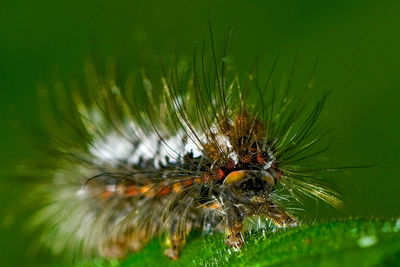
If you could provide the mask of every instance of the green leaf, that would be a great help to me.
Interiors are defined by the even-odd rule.
[[[253,231],[246,234],[246,242],[240,250],[236,251],[224,245],[224,237],[220,234],[206,236],[197,234],[189,238],[187,244],[182,251],[180,259],[173,262],[163,255],[163,249],[160,244],[159,240],[152,240],[141,252],[133,254],[120,263],[116,261],[107,262],[103,261],[92,262],[88,265],[84,263],[80,266],[160,266],[166,267],[171,266],[398,266],[400,262],[400,219],[384,220],[369,220],[349,219],[340,221],[318,223],[310,225],[305,225],[289,229],[283,229],[272,232],[264,230]]]

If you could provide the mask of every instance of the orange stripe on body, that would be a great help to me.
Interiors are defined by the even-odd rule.
[[[264,159],[260,153],[257,153],[257,161],[260,165],[264,164],[265,160],[264,162]]]
[[[207,209],[211,209],[215,210],[220,209],[222,208],[220,204],[218,202],[214,202],[210,204],[201,204],[201,207]]]
[[[172,187],[173,191],[177,193],[181,193],[183,190],[182,183],[174,183]]]
[[[107,191],[103,192],[100,196],[101,199],[105,200],[109,198],[114,192],[110,191]]]
[[[169,186],[165,186],[164,188],[160,190],[157,194],[157,197],[160,197],[165,195],[171,192],[171,187]]]
[[[185,181],[184,180],[184,185],[185,187],[189,187],[189,186],[193,185],[194,181],[194,179],[190,179]]]
[[[142,193],[141,190],[141,188],[137,186],[129,186],[124,192],[125,195],[128,196],[134,196],[139,194]]]
[[[223,179],[224,179],[225,175],[224,171],[220,168],[218,168],[217,173],[217,177],[219,181]]]

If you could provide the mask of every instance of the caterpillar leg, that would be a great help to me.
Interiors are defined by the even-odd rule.
[[[147,245],[147,240],[145,236],[146,235],[134,235],[130,240],[128,243],[128,250],[132,252],[136,252],[141,250],[146,243]]]
[[[135,252],[141,250],[142,248],[147,242],[146,236],[143,234],[133,234],[131,233],[126,236],[112,237],[99,248],[101,256],[106,258],[113,259],[119,259],[124,257],[130,252]]]
[[[242,230],[243,232],[243,217],[239,214],[241,214],[239,210],[234,206],[233,205],[227,210],[228,218],[227,216],[229,230],[228,235],[225,240],[225,244],[230,247],[237,249],[239,248],[243,245],[244,241],[243,235]]]
[[[281,227],[289,227],[296,226],[298,223],[295,217],[294,217],[290,214],[286,212],[281,208],[275,204],[270,202],[270,206],[265,215],[271,219],[276,226]]]
[[[119,259],[125,257],[128,252],[128,248],[126,242],[122,241],[115,238],[112,238],[99,247],[99,251],[101,256],[105,258],[112,259]]]
[[[164,255],[165,255],[171,259],[174,260],[178,260],[180,251],[184,244],[184,242],[182,238],[179,238],[175,236],[174,236],[170,238],[170,247],[164,251]]]
[[[242,235],[243,226],[241,221],[237,221],[230,227],[229,231],[229,235],[228,235],[225,240],[225,244],[230,247],[237,249],[241,247],[243,245],[244,241],[243,234]]]
[[[172,223],[170,227],[169,242],[169,248],[164,251],[164,255],[168,257],[173,260],[178,260],[180,252],[185,243],[185,234],[181,232],[177,231],[178,224],[180,220],[180,218],[179,217],[175,217],[172,221]],[[190,226],[186,224],[187,229],[186,229],[188,233],[190,230]]]

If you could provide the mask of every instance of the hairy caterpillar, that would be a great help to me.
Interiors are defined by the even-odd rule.
[[[151,80],[143,73],[139,82],[128,78],[123,84],[112,70],[100,76],[92,65],[87,67],[85,88],[67,91],[51,111],[60,113],[51,126],[53,138],[49,139],[53,150],[54,163],[51,181],[35,187],[34,194],[45,200],[45,205],[35,216],[33,225],[46,226],[42,241],[56,253],[79,251],[85,255],[99,255],[110,258],[124,257],[129,251],[138,251],[153,237],[164,235],[170,240],[165,255],[176,261],[191,229],[226,232],[225,244],[236,249],[244,244],[244,220],[252,216],[266,217],[279,227],[296,226],[297,220],[286,208],[290,202],[301,202],[301,194],[320,199],[337,208],[341,203],[339,193],[315,173],[303,163],[324,151],[318,145],[323,136],[315,133],[313,127],[324,105],[325,94],[310,111],[306,103],[306,87],[297,98],[289,97],[291,81],[284,87],[273,87],[271,83],[276,60],[261,86],[252,73],[242,82],[233,68],[225,63],[226,47],[218,54],[212,45],[211,55],[207,57],[203,49],[201,56],[195,55],[191,64],[174,64],[169,70],[165,70],[160,81]]]

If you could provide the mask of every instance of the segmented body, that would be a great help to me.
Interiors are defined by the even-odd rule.
[[[135,95],[129,97],[113,78],[104,80],[91,68],[87,71],[88,79],[89,104],[80,94],[68,99],[72,108],[71,117],[63,126],[64,139],[53,142],[58,154],[52,179],[37,187],[33,194],[46,197],[45,207],[37,213],[34,224],[47,226],[43,241],[57,253],[68,251],[79,251],[85,255],[99,255],[112,258],[123,257],[130,251],[138,251],[152,238],[165,235],[170,242],[165,254],[172,259],[177,259],[189,233],[193,228],[226,233],[225,244],[238,249],[244,242],[243,227],[245,219],[252,216],[266,217],[279,227],[297,225],[296,219],[283,208],[290,199],[298,201],[299,193],[321,199],[334,206],[340,206],[339,194],[319,178],[301,168],[301,163],[319,153],[317,144],[322,138],[310,130],[321,112],[325,99],[325,95],[301,122],[299,118],[304,108],[302,98],[295,104],[287,96],[288,88],[278,100],[274,99],[266,104],[262,90],[258,88],[254,90],[260,99],[257,105],[247,105],[246,99],[248,92],[237,83],[237,77],[226,74],[224,62],[215,59],[215,68],[210,77],[194,68],[192,73],[173,70],[170,79],[163,78],[158,88],[143,76],[142,89],[145,93],[146,103],[134,102]],[[80,145],[73,136],[84,141]]]
[[[228,234],[227,244],[234,247],[240,247],[243,241],[242,224],[245,217],[257,214],[270,217],[277,225],[295,225],[296,221],[273,203],[270,195],[282,174],[278,168],[269,146],[260,142],[250,135],[257,127],[261,132],[264,126],[245,112],[236,117],[231,123],[224,121],[224,133],[214,133],[215,138],[223,139],[225,143],[207,143],[206,139],[202,145],[206,149],[195,158],[193,148],[171,163],[168,156],[156,162],[152,160],[143,160],[147,154],[136,155],[139,161],[112,167],[118,170],[126,169],[126,173],[112,173],[105,171],[89,179],[81,193],[97,199],[105,205],[118,205],[108,219],[113,221],[113,217],[125,217],[124,227],[120,227],[120,233],[112,235],[99,246],[100,253],[108,257],[121,257],[129,250],[137,250],[151,238],[166,233],[171,239],[171,248],[166,251],[167,255],[175,260],[178,256],[179,249],[183,246],[186,236],[193,227],[226,230]],[[249,196],[242,194],[238,196],[232,193],[231,186],[244,186]],[[244,171],[253,172],[264,179],[255,178],[248,180],[243,177]],[[97,154],[105,156],[107,146],[103,142],[103,147],[97,146]],[[131,213],[119,208],[122,202],[126,204]],[[166,144],[160,144],[158,150],[165,149]],[[246,203],[246,208],[240,207],[241,202]],[[185,146],[185,141],[181,139],[181,146]],[[162,151],[155,151],[159,156]],[[158,211],[153,209],[165,209]],[[221,154],[220,149],[225,153]]]

